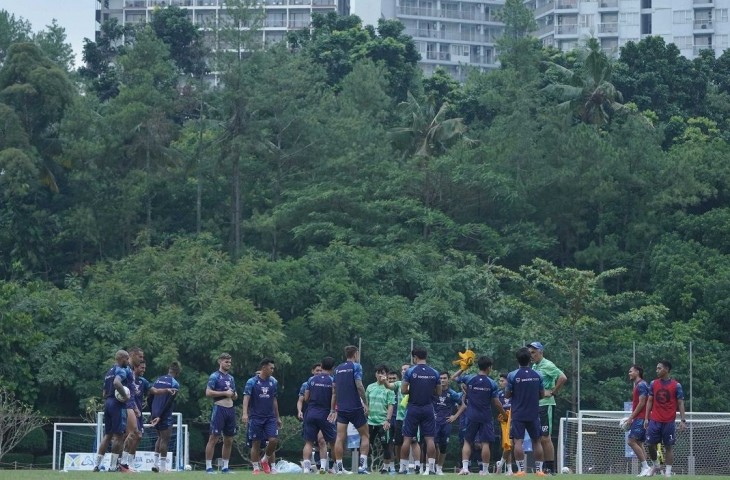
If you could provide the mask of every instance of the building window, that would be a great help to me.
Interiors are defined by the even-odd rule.
[[[715,20],[718,22],[728,22],[728,9],[726,8],[724,9],[716,9],[715,12]]]
[[[715,46],[722,49],[727,49],[729,45],[728,44],[729,38],[728,40],[728,35],[716,35],[715,38]]]
[[[673,43],[681,50],[681,49],[685,49],[692,48],[693,41],[693,37],[691,36],[675,36],[674,39]]]
[[[594,24],[594,15],[590,14],[581,14],[579,17],[579,24],[581,28],[592,28]]]
[[[641,34],[644,35],[650,35],[652,32],[652,15],[650,14],[642,14],[641,17]]]
[[[687,24],[692,22],[692,10],[676,10],[673,15],[673,24]]]
[[[621,25],[634,26],[639,26],[639,14],[635,12],[631,12],[627,13],[619,13],[619,22]]]

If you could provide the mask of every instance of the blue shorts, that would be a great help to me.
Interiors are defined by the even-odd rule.
[[[650,445],[656,445],[660,443],[666,446],[670,446],[674,445],[676,441],[675,428],[675,422],[657,422],[650,419],[646,434],[646,443]]]
[[[403,424],[403,434],[404,438],[410,437],[414,437],[418,434],[420,426],[420,434],[421,438],[426,437],[433,437],[435,434],[435,414],[432,403],[427,405],[409,405],[406,411],[405,418]]]
[[[275,417],[251,417],[249,420],[248,435],[252,442],[271,439],[274,438],[278,438],[278,425]]]
[[[469,420],[464,437],[465,441],[473,445],[475,441],[481,443],[485,442],[490,443],[495,440],[493,422],[491,419],[486,422],[480,422]]]
[[[354,427],[358,429],[367,423],[367,419],[364,413],[364,409],[360,408],[353,411],[345,412],[337,411],[337,423],[343,423],[345,424],[352,423]]]
[[[646,439],[646,430],[644,427],[644,419],[634,419],[631,424],[628,437],[635,439],[640,442],[644,442]]]
[[[218,405],[213,405],[210,424],[210,434],[217,436],[235,436],[237,429],[237,421],[234,407],[225,407]]]
[[[531,439],[536,439],[541,437],[541,424],[539,418],[530,421],[517,420],[511,419],[510,438],[515,439],[524,439],[526,430]]]
[[[171,413],[159,419],[161,420],[156,424],[154,428],[159,431],[163,431],[168,429],[172,427],[173,423],[173,417]]]
[[[104,434],[121,434],[126,432],[127,418],[127,412],[126,405],[120,402],[113,397],[106,398],[104,409]]]
[[[434,440],[437,445],[444,446],[448,444],[449,439],[452,429],[452,424],[444,421],[443,423],[437,423],[436,426],[435,436]]]
[[[326,442],[331,443],[335,441],[336,435],[336,430],[335,425],[327,420],[326,416],[323,417],[314,415],[305,416],[303,424],[303,437],[305,441],[317,442],[318,433],[321,432]]]

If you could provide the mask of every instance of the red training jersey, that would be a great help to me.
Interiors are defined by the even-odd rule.
[[[651,382],[650,389],[650,393],[653,397],[653,405],[650,414],[650,419],[654,421],[666,423],[675,421],[678,404],[678,390],[681,391],[681,387],[675,379],[670,379],[664,382],[660,379],[656,379]]]

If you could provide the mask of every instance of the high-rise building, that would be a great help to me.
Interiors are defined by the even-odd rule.
[[[483,70],[497,67],[496,41],[503,32],[503,24],[498,16],[504,4],[504,0],[351,0],[351,13],[359,16],[367,24],[377,24],[377,18],[397,19],[404,24],[406,34],[412,36],[422,58],[420,64],[425,73],[429,75],[439,66],[445,68],[454,78],[463,79],[467,72],[466,65]]]
[[[597,38],[605,52],[611,55],[618,55],[619,48],[629,41],[638,41],[650,35],[661,36],[668,43],[674,43],[685,57],[694,59],[702,49],[713,49],[718,57],[728,46],[728,37],[730,30],[728,15],[730,0],[525,0],[525,4],[533,10],[538,26],[536,34],[545,45],[553,45],[563,51],[571,50],[590,37]]]
[[[186,10],[190,21],[203,29],[206,42],[209,46],[214,47],[215,26],[225,24],[227,17],[225,0],[97,0],[96,18],[98,35],[101,24],[114,17],[123,25],[135,24],[147,21],[155,9],[170,6],[176,6]],[[312,14],[333,12],[349,14],[349,0],[259,0],[258,4],[264,11],[265,17],[262,29],[262,38],[266,45],[284,40],[287,31],[301,29],[310,27]]]

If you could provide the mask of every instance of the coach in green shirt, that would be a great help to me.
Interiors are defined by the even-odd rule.
[[[383,453],[384,468],[392,467],[392,453],[389,447],[390,419],[391,421],[394,406],[396,399],[395,392],[387,387],[388,383],[387,380],[388,368],[384,365],[380,365],[376,367],[376,382],[369,385],[366,390],[366,397],[368,404],[368,423],[371,442],[380,441]]]
[[[555,453],[551,437],[554,406],[556,405],[555,396],[567,381],[567,377],[555,364],[544,357],[544,345],[536,340],[535,342],[530,343],[528,347],[533,364],[532,368],[542,375],[545,392],[544,396],[540,401],[540,419],[542,436],[540,440],[543,448],[545,464],[544,469],[549,473],[555,473],[554,461]]]

